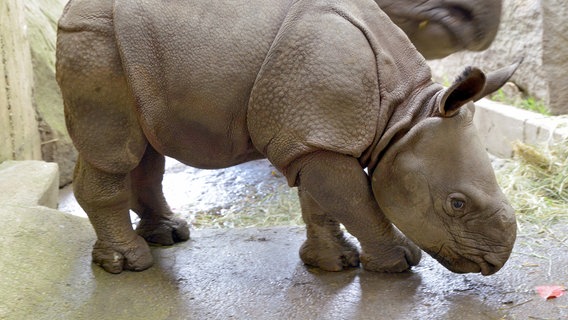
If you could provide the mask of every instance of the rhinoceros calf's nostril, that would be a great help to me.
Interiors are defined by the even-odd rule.
[[[491,255],[484,255],[483,260],[480,264],[481,272],[484,275],[490,275],[495,273],[503,267],[504,263],[504,261],[503,260]]]
[[[489,263],[485,262],[480,263],[479,265],[481,270],[481,274],[485,276],[493,274],[499,269]]]

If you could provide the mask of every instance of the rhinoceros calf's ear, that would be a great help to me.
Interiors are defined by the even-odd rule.
[[[474,67],[467,67],[448,89],[446,89],[438,107],[439,114],[443,117],[451,117],[456,114],[460,107],[470,101],[476,101],[496,91],[504,85],[512,76],[522,62],[522,59],[511,65],[486,74],[479,69]]]
[[[484,73],[477,68],[471,67],[467,67],[462,73],[454,82],[450,87],[446,89],[438,106],[438,111],[441,117],[451,117],[457,113],[461,107],[470,101],[475,101],[475,99],[484,89],[486,81],[486,77]]]
[[[519,61],[511,65],[486,74],[486,81],[485,85],[483,89],[472,101],[476,101],[496,91],[504,85],[509,80],[520,65],[524,59],[520,59]]]

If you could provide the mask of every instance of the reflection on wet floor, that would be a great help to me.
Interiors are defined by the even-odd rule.
[[[190,222],[194,228],[215,227],[263,226],[274,225],[297,225],[302,224],[299,204],[295,188],[288,187],[286,180],[267,160],[259,160],[224,169],[212,170],[205,170],[193,168],[183,164],[174,159],[166,158],[166,169],[163,182],[163,191],[172,210]],[[87,216],[73,197],[71,185],[61,190],[59,210],[81,216]],[[131,218],[134,223],[138,219],[136,215],[132,213]]]

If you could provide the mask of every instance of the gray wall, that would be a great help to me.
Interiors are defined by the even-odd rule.
[[[0,131],[0,162],[9,159],[19,160],[26,159],[41,159],[40,140],[35,110],[33,105],[32,92],[33,84],[32,67],[23,4],[22,0],[1,0],[0,5]]]
[[[447,58],[429,62],[433,69],[434,77],[440,80],[451,80],[458,75],[463,67],[469,65],[478,66],[487,71],[499,68],[524,57],[523,63],[512,79],[517,86],[527,94],[541,100],[550,107],[553,114],[568,114],[568,10],[568,4],[563,0],[504,0],[502,20],[496,39],[488,50],[478,53],[467,52],[455,54]]]
[[[21,160],[32,160],[41,159],[58,164],[60,169],[60,184],[64,185],[71,182],[73,169],[76,158],[76,152],[68,135],[65,126],[62,101],[59,89],[55,80],[55,51],[57,22],[67,0],[2,0],[0,6],[0,162],[8,159]]]

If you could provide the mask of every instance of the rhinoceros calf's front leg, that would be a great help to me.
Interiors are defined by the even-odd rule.
[[[302,249],[301,256],[305,263],[319,266],[327,270],[337,270],[344,266],[355,264],[355,256],[340,234],[336,234],[336,225],[331,223],[325,228],[325,218],[321,218],[323,213],[343,224],[349,232],[359,240],[362,249],[361,262],[366,270],[384,272],[402,272],[417,264],[421,257],[421,250],[407,239],[385,218],[373,196],[369,179],[355,158],[346,155],[329,152],[318,152],[299,159],[293,166],[299,168],[298,183],[301,192],[306,194],[301,196],[303,215],[308,225],[307,239]],[[310,196],[314,203],[307,205]],[[335,261],[335,265],[330,265],[330,261]],[[326,244],[323,240],[334,242]],[[330,237],[334,232],[336,236]]]
[[[114,174],[101,171],[91,165],[79,156],[75,169],[74,184],[74,191],[78,202],[86,212],[95,230],[98,239],[94,246],[92,254],[93,262],[99,265],[109,272],[114,273],[119,273],[124,270],[140,271],[149,268],[153,263],[150,249],[145,240],[134,232],[131,223],[129,214],[130,204],[130,181],[129,174]]]
[[[358,250],[355,245],[348,240],[341,229],[339,223],[336,219],[325,212],[322,208],[303,187],[299,187],[298,191],[302,212],[303,219],[306,225],[307,233],[307,239],[302,246],[300,250],[300,257],[305,264],[316,266],[327,271],[339,271],[346,267],[356,267],[360,263]]]

